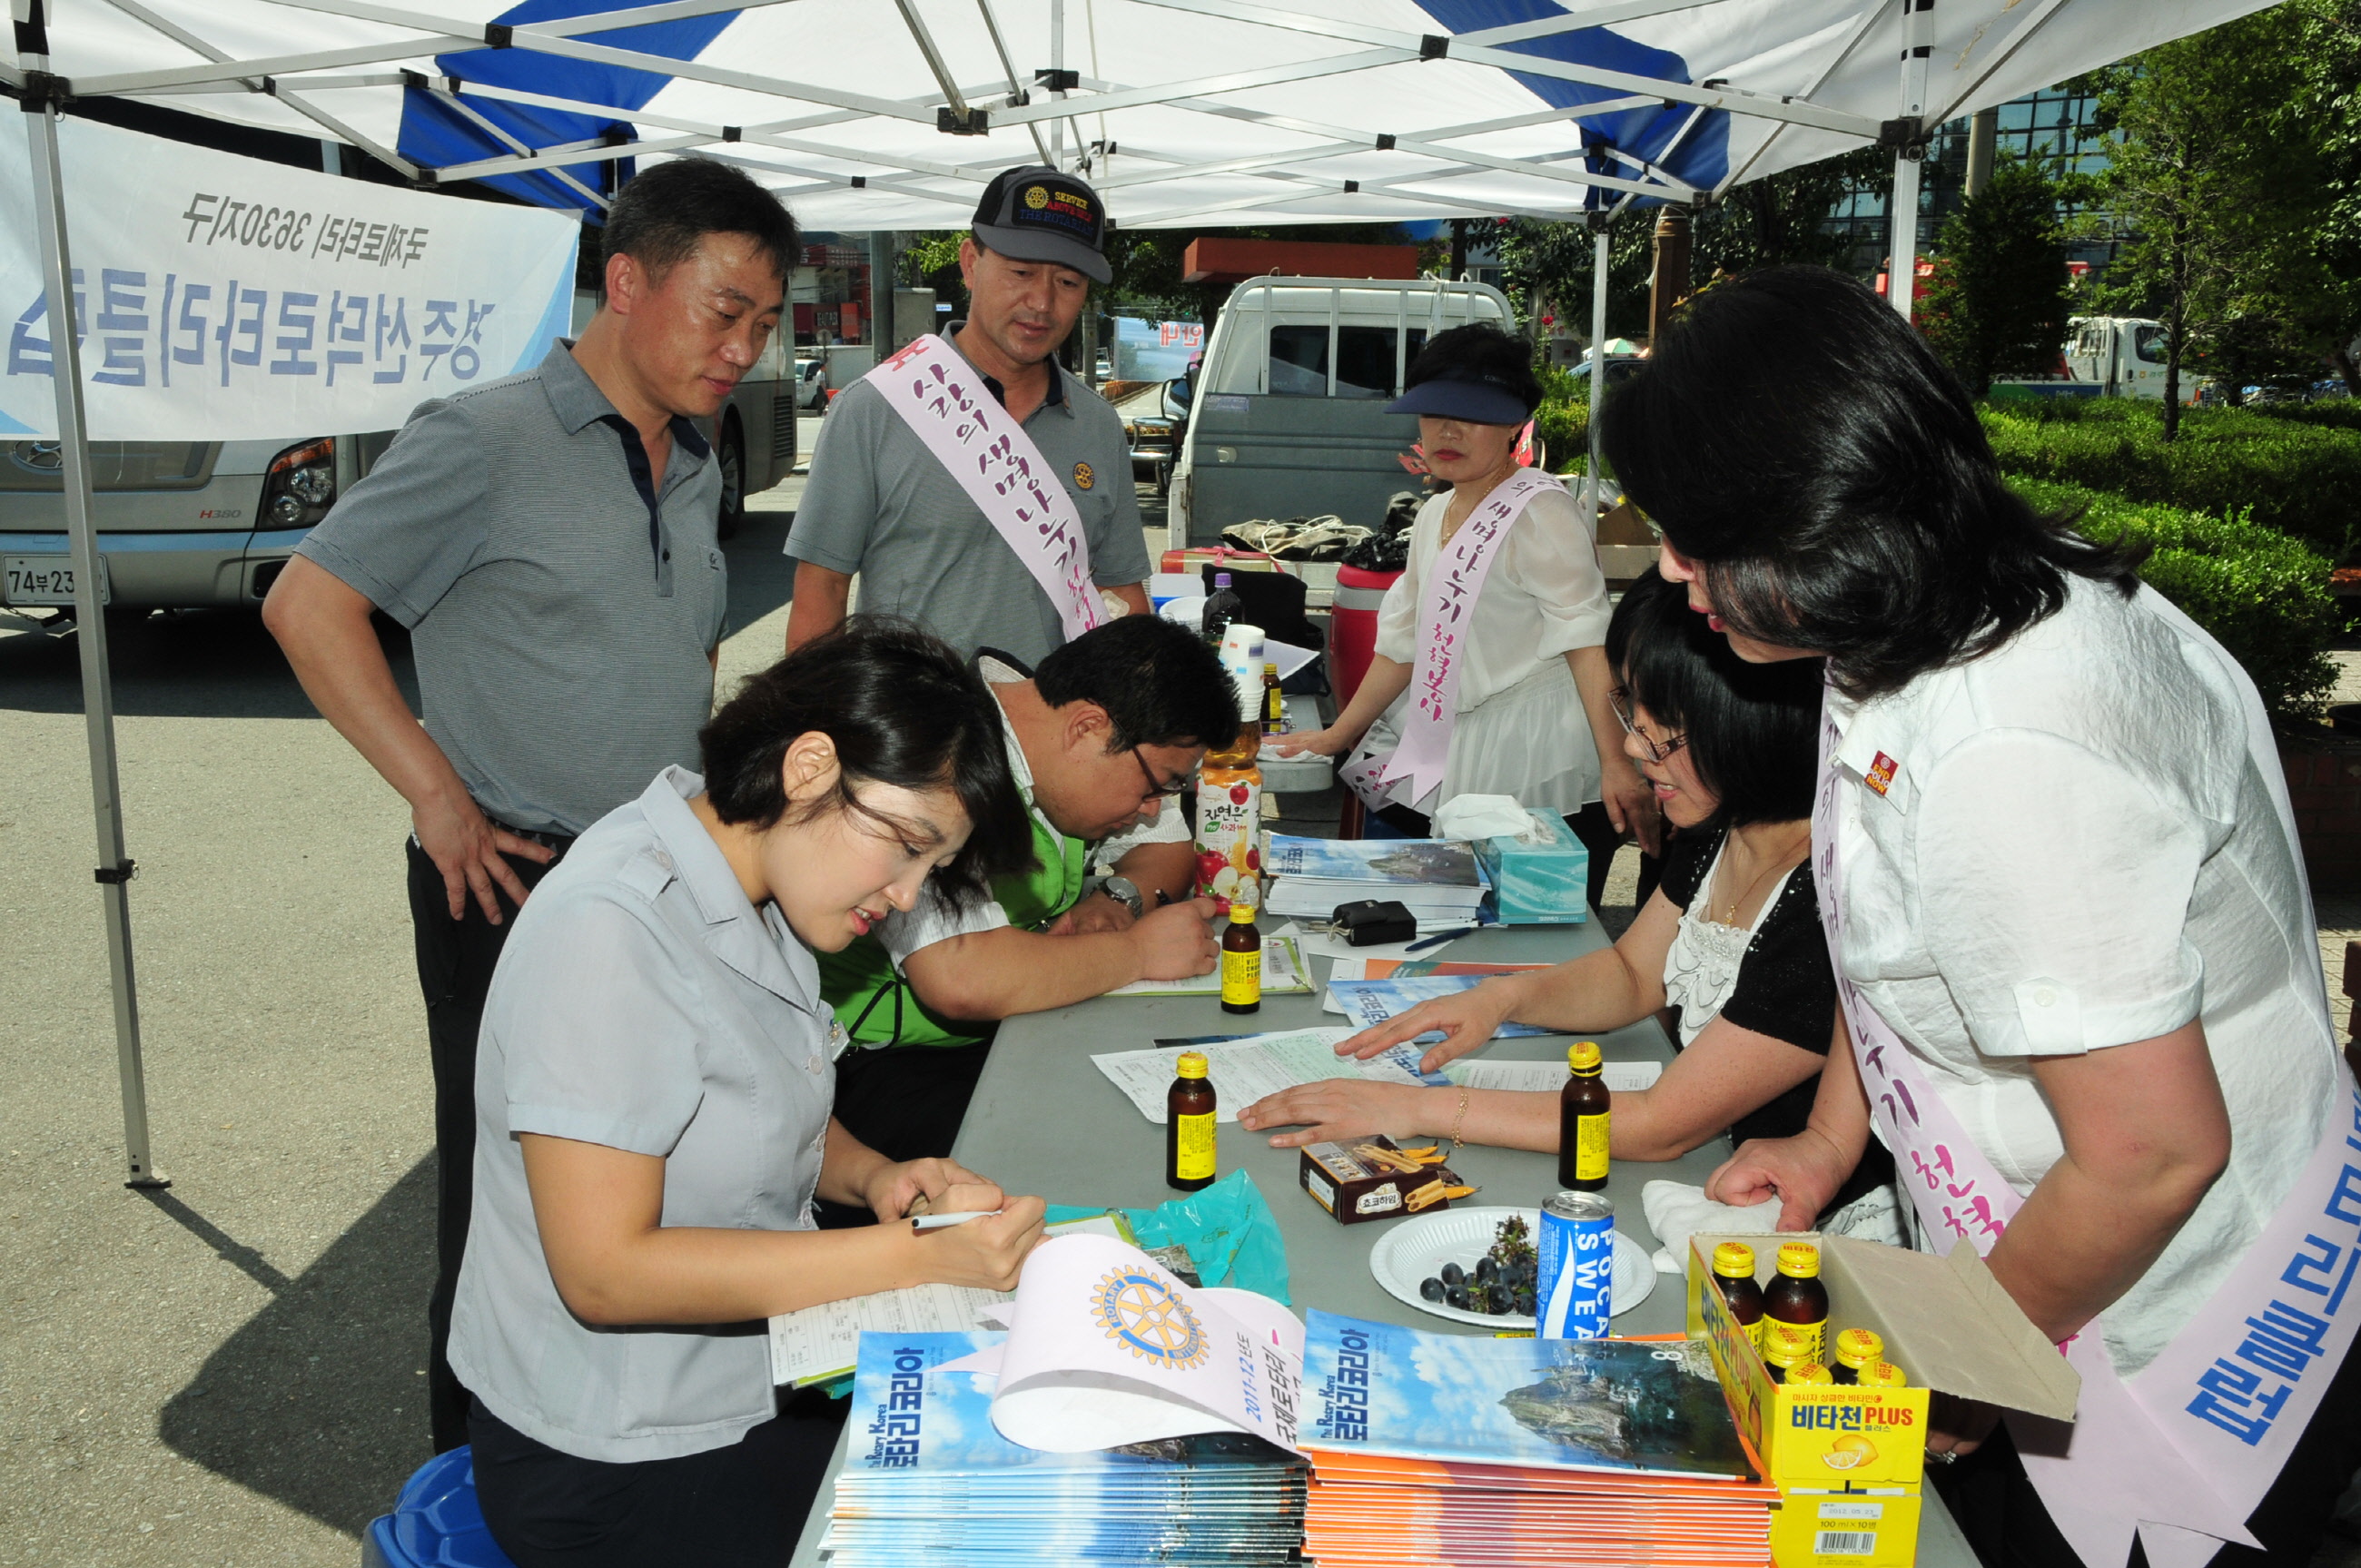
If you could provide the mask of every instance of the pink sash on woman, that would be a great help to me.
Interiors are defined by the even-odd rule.
[[[1421,605],[1417,659],[1410,690],[1411,698],[1398,747],[1388,756],[1365,758],[1341,770],[1344,782],[1372,806],[1384,805],[1385,785],[1408,774],[1412,780],[1412,800],[1422,799],[1442,782],[1457,710],[1455,696],[1464,642],[1487,577],[1512,525],[1536,494],[1566,489],[1559,478],[1535,470],[1522,468],[1488,493],[1439,554]]]
[[[1085,531],[1074,503],[1030,438],[982,384],[983,377],[939,337],[929,334],[915,340],[865,376],[959,484],[1027,568],[1057,609],[1069,641],[1104,621],[1107,617],[1092,577]]]
[[[2103,1344],[2103,1320],[2094,1320],[2060,1348],[2082,1378],[2078,1419],[2071,1426],[2009,1417],[2025,1468],[2062,1534],[2090,1568],[2120,1568],[2136,1529],[2155,1568],[2198,1568],[2225,1541],[2257,1547],[2245,1523],[2279,1474],[2354,1341],[2361,1303],[2361,1091],[2340,1059],[2337,1093],[2319,1144],[2290,1193],[2221,1286],[2153,1362],[2127,1380],[2117,1376]],[[1834,762],[1840,734],[1824,710],[1820,791],[1812,826],[1817,897],[1871,1113],[1929,1237],[1960,1237],[1986,1255],[2023,1201],[1969,1137],[1918,1060],[1843,973],[1839,793],[1850,775]],[[1860,787],[1891,781],[1884,757]]]

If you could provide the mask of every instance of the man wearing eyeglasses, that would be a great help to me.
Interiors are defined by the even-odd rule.
[[[1141,979],[1172,980],[1208,973],[1218,960],[1211,901],[1187,898],[1194,858],[1179,802],[1208,745],[1226,743],[1241,724],[1232,686],[1213,650],[1191,631],[1151,617],[1121,617],[1051,651],[1031,673],[1008,655],[984,649],[977,663],[1002,708],[1008,759],[1033,820],[1034,864],[994,882],[991,902],[956,913],[927,895],[838,954],[819,955],[823,993],[852,1038],[837,1065],[835,1115],[851,1133],[894,1160],[948,1156],[999,1019],[1082,1001]],[[822,1223],[864,1223],[866,1210],[835,1216],[823,1205]]]

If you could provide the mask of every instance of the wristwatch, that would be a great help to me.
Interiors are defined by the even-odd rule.
[[[1125,906],[1136,920],[1145,914],[1146,905],[1140,890],[1129,878],[1119,875],[1110,875],[1101,884],[1101,891]]]

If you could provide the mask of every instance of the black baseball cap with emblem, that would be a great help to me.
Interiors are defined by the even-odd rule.
[[[972,222],[976,242],[1012,259],[1045,262],[1071,268],[1104,285],[1113,275],[1103,253],[1105,221],[1104,205],[1091,186],[1076,176],[1039,165],[1016,167],[1001,172],[986,186]]]

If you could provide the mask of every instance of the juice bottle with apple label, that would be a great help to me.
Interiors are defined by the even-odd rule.
[[[1249,721],[1227,747],[1205,755],[1199,774],[1194,846],[1197,867],[1194,893],[1213,897],[1225,913],[1234,895],[1257,904],[1259,870],[1262,778],[1257,761],[1261,725]]]

